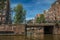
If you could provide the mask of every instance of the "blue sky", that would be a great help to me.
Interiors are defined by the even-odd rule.
[[[28,20],[34,18],[36,15],[37,14],[43,13],[44,10],[48,10],[50,8],[51,4],[55,2],[57,0],[10,0],[11,6],[11,8],[13,8],[18,4],[22,4],[24,9],[27,11],[26,18]]]

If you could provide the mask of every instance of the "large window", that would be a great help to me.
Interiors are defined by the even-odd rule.
[[[2,8],[2,4],[0,4],[0,11]]]
[[[6,5],[5,4],[4,9],[6,9]]]
[[[1,22],[1,18],[0,16],[0,20]]]
[[[6,13],[3,13],[4,16]]]
[[[6,15],[6,11],[4,10],[2,15]]]
[[[0,14],[1,16],[1,12]]]
[[[2,21],[5,21],[5,17],[2,17]]]

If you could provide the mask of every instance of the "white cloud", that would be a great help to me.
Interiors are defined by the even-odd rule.
[[[11,8],[13,8],[18,4],[11,4]]]
[[[30,20],[35,18],[33,17],[30,17],[26,18],[26,20]]]

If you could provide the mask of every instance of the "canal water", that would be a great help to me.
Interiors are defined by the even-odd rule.
[[[13,36],[9,35],[0,35],[0,40],[60,40],[60,35],[46,35],[48,34],[44,35],[43,37],[39,37],[35,39],[32,37],[28,38],[25,36],[17,35]]]

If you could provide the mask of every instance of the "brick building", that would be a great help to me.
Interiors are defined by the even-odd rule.
[[[10,24],[11,23],[11,19],[10,8],[10,3],[9,2],[11,1],[7,0],[0,0],[0,24]]]
[[[49,21],[49,15],[48,10],[44,10],[45,21]]]
[[[47,12],[44,12],[45,17],[47,21],[54,22],[57,20],[58,21],[60,21],[60,0],[58,0],[56,1],[52,4],[50,10],[49,8]]]

